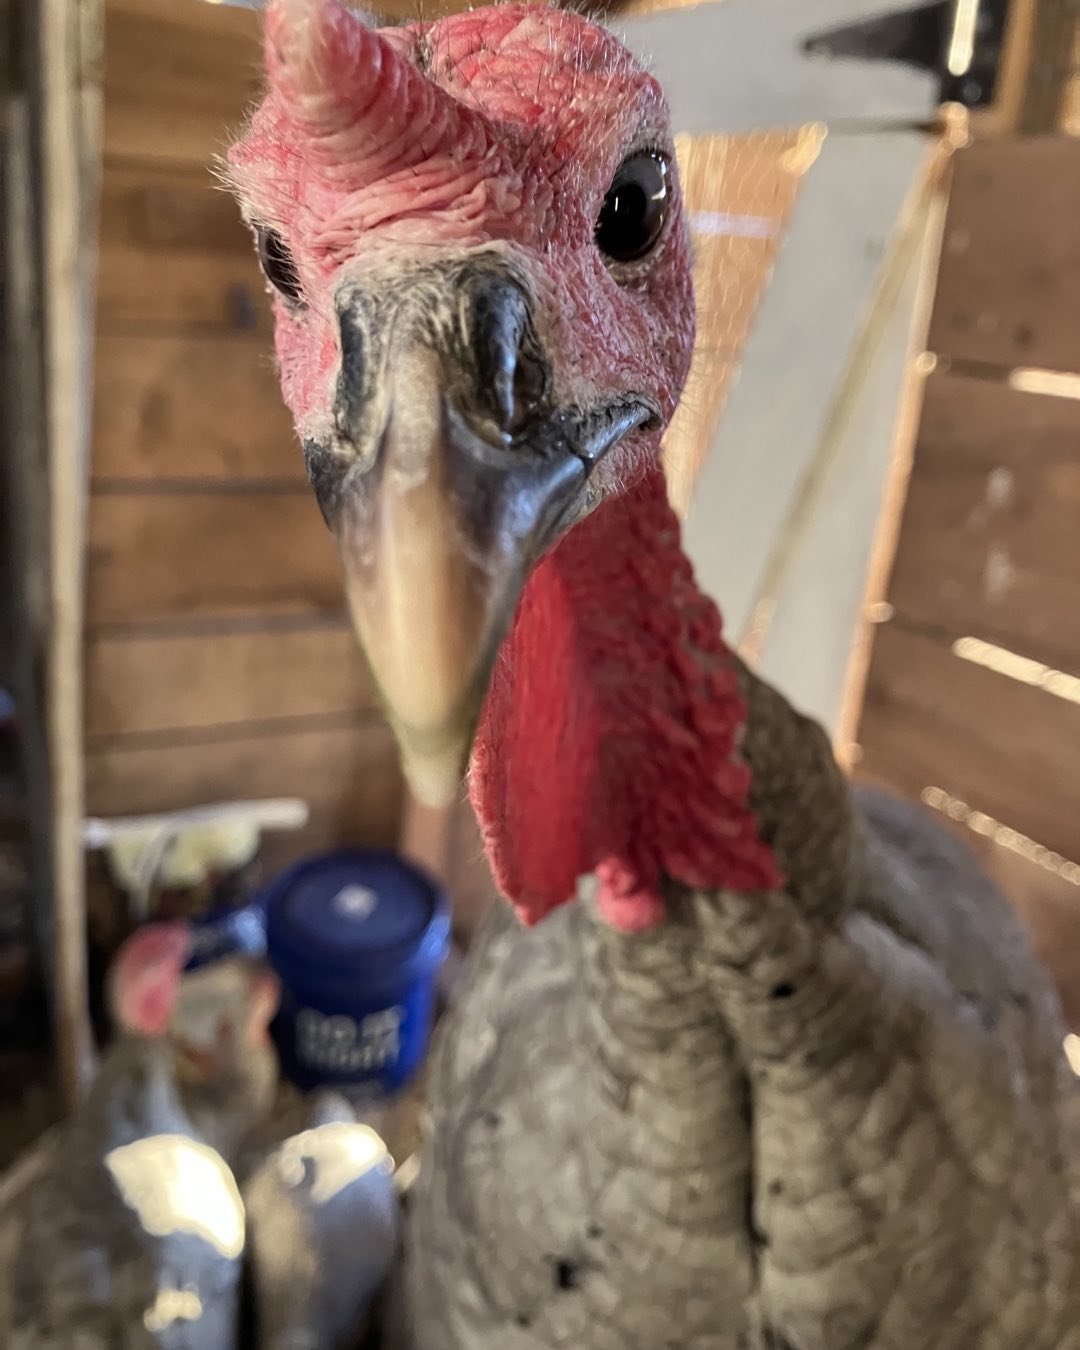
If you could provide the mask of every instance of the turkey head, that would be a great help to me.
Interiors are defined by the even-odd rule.
[[[563,10],[514,4],[378,32],[336,0],[273,0],[266,23],[267,94],[228,162],[276,301],[276,346],[285,398],[294,416],[319,504],[339,544],[354,625],[402,748],[405,770],[417,796],[436,804],[454,796],[472,745],[472,792],[498,882],[529,923],[572,895],[577,877],[597,870],[605,913],[621,928],[646,928],[663,915],[662,876],[693,884],[770,885],[777,874],[746,806],[748,782],[734,745],[743,712],[715,609],[694,588],[663,485],[659,444],[688,372],[695,332],[689,254],[668,111],[659,85],[610,34]]]

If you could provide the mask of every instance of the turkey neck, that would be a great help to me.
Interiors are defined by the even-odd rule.
[[[631,488],[610,497],[537,565],[525,589],[511,631],[501,649],[475,747],[471,784],[473,800],[497,882],[528,924],[573,896],[578,878],[594,871],[598,878],[597,904],[606,921],[627,932],[646,929],[663,920],[669,882],[699,892],[751,893],[777,889],[790,871],[805,878],[826,865],[827,847],[805,848],[802,817],[820,822],[810,833],[843,833],[845,791],[824,736],[748,672],[724,641],[720,613],[695,583],[661,472],[652,470]]]
[[[760,833],[782,870],[785,890],[797,903],[803,916],[832,922],[848,908],[851,889],[864,862],[847,779],[837,765],[828,736],[818,723],[795,710],[780,693],[739,662],[739,685],[745,698],[747,717],[741,749],[751,772],[750,802]]]

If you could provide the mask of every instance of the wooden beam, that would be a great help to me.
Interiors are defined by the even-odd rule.
[[[1080,549],[1077,545],[1080,495],[1077,447],[1080,442],[1080,400],[1021,392],[1006,385],[935,372],[930,378],[894,571],[886,598],[902,618],[952,639],[970,635],[1080,676]]]
[[[926,788],[934,788],[1076,862],[1077,822],[1080,817],[1080,778],[1072,771],[1072,748],[1080,744],[1080,705],[958,657],[947,643],[897,622],[882,625],[877,635],[860,734],[860,771],[917,798]]]
[[[861,618],[863,593],[890,470],[899,404],[913,339],[921,346],[923,332],[914,331],[923,257],[930,239],[939,184],[950,158],[947,143],[935,140],[926,146],[925,162],[914,183],[883,262],[870,306],[856,333],[847,365],[835,389],[819,443],[761,576],[753,613],[761,618],[764,633],[755,635],[762,675],[795,693],[801,707],[835,734]]]
[[[806,166],[812,161],[820,140],[820,129],[805,129],[740,136],[676,136],[676,147],[682,192],[690,230],[697,315],[697,328],[694,357],[686,388],[664,440],[664,456],[669,494],[678,514],[685,515],[727,396],[735,380],[741,355]]]
[[[825,137],[818,159],[807,172],[778,253],[774,273],[746,345],[740,377],[730,397],[703,468],[684,530],[685,546],[704,588],[717,599],[735,637],[754,640],[763,608],[780,600],[778,584],[787,577],[787,537],[796,512],[807,521],[813,496],[806,488],[822,478],[819,469],[842,443],[836,434],[846,415],[844,393],[861,329],[877,324],[869,318],[880,290],[882,258],[889,255],[925,164],[930,142],[921,132],[900,132]],[[781,686],[792,699],[820,702],[819,693],[802,684],[800,664],[779,673]],[[876,519],[881,479],[856,509],[860,519]],[[842,685],[846,660],[832,673],[837,692]],[[818,610],[819,621],[826,624],[832,612]],[[877,348],[876,329],[866,350]]]
[[[86,499],[90,448],[95,259],[101,152],[100,79],[103,13],[101,0],[39,0],[38,34],[41,89],[42,255],[48,440],[50,593],[46,672],[47,728],[52,805],[54,1010],[61,1081],[67,1102],[72,1106],[86,1089],[92,1069],[93,1047],[89,1018],[82,825],[84,806],[82,742],[82,644]]]
[[[941,356],[1010,369],[1025,367],[1080,372],[1080,229],[1080,141],[1060,136],[1014,137],[976,142],[956,155],[943,249],[941,275],[927,344]]]
[[[929,181],[921,250],[914,287],[908,351],[893,436],[890,462],[884,479],[881,503],[862,582],[862,590],[834,732],[834,743],[839,760],[849,772],[858,753],[857,737],[873,645],[874,626],[871,620],[876,606],[884,601],[893,569],[923,407],[926,374],[924,349],[935,294],[951,177],[952,156],[959,138],[966,133],[966,121],[952,119],[938,148],[939,162]]]
[[[1065,90],[1072,71],[1080,9],[1074,0],[1038,0],[1027,44],[1027,74],[1017,120],[1017,130],[1025,134],[1038,134],[1056,131],[1060,125]]]

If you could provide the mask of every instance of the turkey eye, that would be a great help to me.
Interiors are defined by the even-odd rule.
[[[294,259],[278,233],[260,225],[257,229],[257,247],[260,264],[268,280],[284,297],[294,303],[302,301],[302,290]]]
[[[638,152],[627,158],[618,170],[604,200],[595,228],[595,240],[601,251],[614,262],[629,262],[641,258],[656,244],[664,225],[669,205],[668,166],[666,159],[656,152]]]

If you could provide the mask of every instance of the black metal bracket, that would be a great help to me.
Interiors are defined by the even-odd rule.
[[[1009,0],[934,0],[930,3],[816,34],[805,41],[804,50],[809,54],[837,58],[900,63],[937,74],[940,81],[940,102],[956,102],[971,108],[985,107],[993,100],[1002,51]]]

